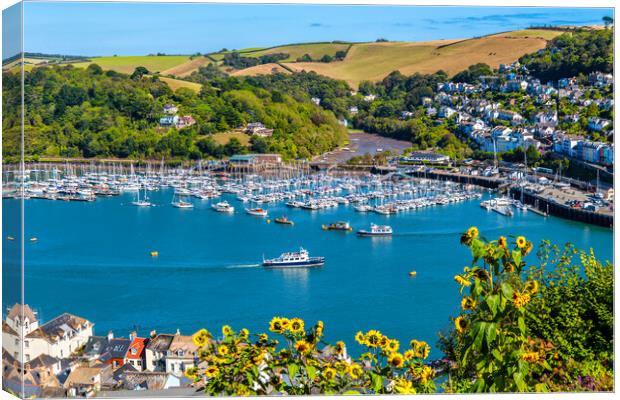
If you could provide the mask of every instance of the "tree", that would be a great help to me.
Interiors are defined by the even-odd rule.
[[[327,54],[324,54],[320,60],[320,61],[324,63],[328,63],[333,61],[333,57]]]
[[[131,79],[135,80],[139,80],[145,75],[149,73],[149,72],[146,68],[142,66],[137,66],[131,76]]]
[[[613,24],[613,18],[609,16],[604,16],[602,19],[604,23],[606,29],[608,29],[609,25]]]

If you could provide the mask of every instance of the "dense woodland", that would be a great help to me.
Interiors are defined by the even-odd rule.
[[[530,73],[544,82],[585,74],[596,71],[608,73],[613,72],[613,30],[608,28],[603,30],[587,30],[563,34],[550,41],[545,48],[539,52],[521,57],[520,62],[528,67]]]
[[[134,73],[132,77],[111,71],[104,72],[95,64],[84,70],[70,66],[38,68],[25,74],[25,94],[26,108],[25,125],[26,155],[73,157],[169,158],[190,159],[227,155],[247,151],[236,140],[224,145],[218,145],[209,134],[242,127],[249,122],[260,121],[275,131],[273,137],[253,141],[254,150],[264,152],[279,152],[289,159],[306,158],[332,149],[346,140],[346,130],[339,125],[333,113],[324,110],[308,101],[302,102],[281,91],[264,89],[247,81],[231,77],[222,77],[204,85],[199,94],[183,87],[173,91],[157,78]],[[20,92],[19,74],[4,73],[3,99],[5,114],[3,121],[3,151],[8,160],[19,155],[20,116],[19,112]],[[192,115],[198,123],[193,126],[179,130],[160,128],[158,124],[165,104],[178,104],[180,115]]]

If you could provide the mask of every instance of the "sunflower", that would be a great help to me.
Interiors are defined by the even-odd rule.
[[[317,338],[319,338],[323,336],[324,326],[323,322],[319,320],[316,325],[315,328],[315,334]]]
[[[352,364],[349,371],[349,375],[350,375],[352,379],[358,379],[362,376],[363,372],[363,368],[358,364]]]
[[[456,330],[459,334],[464,332],[467,328],[468,327],[468,323],[466,319],[462,316],[460,316],[456,318],[454,322],[455,324],[455,328]]]
[[[531,298],[529,293],[522,293],[515,291],[513,294],[513,299],[512,297],[513,305],[517,308],[521,308],[525,306],[529,303]]]
[[[407,350],[406,350],[403,355],[405,360],[409,360],[415,357],[415,351],[411,349]]]
[[[282,317],[280,320],[281,321],[282,329],[284,330],[288,330],[289,328],[290,320],[287,318]]]
[[[524,287],[526,292],[533,294],[537,293],[539,289],[539,284],[537,281],[533,280],[527,280]]]
[[[226,337],[230,336],[233,332],[232,328],[228,325],[224,325],[223,327],[222,325],[222,334]]]
[[[401,368],[404,364],[404,360],[405,362],[403,355],[397,352],[392,352],[388,357],[388,363],[392,366],[396,368]]]
[[[471,282],[467,279],[460,275],[455,275],[454,280],[459,284],[462,286],[470,286],[471,284]]]
[[[336,376],[337,372],[334,368],[328,367],[329,368],[325,368],[322,372],[323,377],[327,380],[333,380]]]
[[[270,321],[269,330],[275,333],[281,333],[283,329],[282,322],[282,318],[278,317],[275,317]]]
[[[249,330],[245,328],[243,328],[242,330],[241,328],[239,335],[241,339],[247,340],[249,336]]]
[[[530,363],[534,363],[538,362],[540,357],[538,352],[530,352],[522,354],[521,358],[525,361]]]
[[[416,357],[420,358],[425,359],[427,358],[430,352],[430,347],[427,343],[422,341],[423,342],[419,342],[419,343],[415,350],[416,356]]]
[[[382,349],[386,349],[387,346],[389,342],[389,338],[386,336],[382,335],[379,340],[379,344],[378,344]]]
[[[222,344],[217,347],[217,353],[222,356],[225,356],[229,354],[229,349],[227,346]]]
[[[288,328],[292,333],[297,334],[304,334],[304,322],[302,319],[298,318],[294,318],[290,320],[290,322]]]
[[[266,333],[262,333],[260,334],[259,335],[259,342],[264,343],[268,341],[268,335]]]
[[[346,347],[344,342],[342,341],[338,341],[335,346],[335,349],[337,354],[342,355],[344,352]]]
[[[198,347],[203,347],[208,341],[211,337],[211,335],[207,330],[203,328],[198,331],[192,335],[192,342]]]
[[[413,339],[410,341],[410,345],[412,349],[416,350],[420,343],[418,340]]]
[[[400,345],[398,340],[394,339],[390,339],[392,340],[389,340],[387,345],[387,349],[393,352],[397,351],[398,350]]]
[[[427,366],[424,366],[420,374],[420,380],[422,384],[426,384],[429,380],[431,378],[434,376],[434,371],[431,367]]]
[[[518,248],[522,249],[525,247],[527,242],[525,237],[523,236],[518,236],[516,239],[516,244]]]
[[[502,236],[500,236],[498,240],[498,246],[502,248],[506,248],[507,246],[507,241],[506,237]]]
[[[398,378],[393,381],[394,383],[394,391],[399,394],[415,394],[416,392],[412,382],[404,378]]]
[[[243,396],[241,397],[250,396],[251,394],[251,393],[247,386],[243,385],[239,385],[236,389],[235,394],[237,396]]]
[[[208,365],[205,371],[205,376],[207,376],[209,378],[213,378],[218,376],[220,371],[218,367],[213,365]]]
[[[374,348],[378,347],[381,339],[382,335],[379,331],[375,330],[369,330],[365,336],[365,343],[368,347],[372,347]]]
[[[304,340],[299,340],[295,343],[294,347],[299,353],[304,354],[310,351],[310,344],[308,343]]]
[[[467,235],[473,239],[475,239],[478,237],[479,233],[477,227],[473,226],[466,231]]]
[[[528,241],[527,241],[525,246],[521,250],[521,252],[523,256],[527,256],[531,251],[533,247],[533,246],[532,242]]]
[[[358,331],[355,336],[355,339],[359,344],[364,345],[366,340],[364,334],[360,331]]]
[[[189,367],[191,368],[187,368],[184,372],[184,374],[188,379],[193,380],[198,377],[197,376],[198,368],[194,367]]]
[[[476,307],[476,303],[471,297],[467,296],[463,298],[461,302],[461,306],[463,310],[472,310]]]
[[[506,263],[504,268],[505,272],[511,273],[515,271],[515,267],[514,264],[509,262],[510,263]]]

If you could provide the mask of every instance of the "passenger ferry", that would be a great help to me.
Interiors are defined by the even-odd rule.
[[[371,224],[370,229],[371,230],[365,230],[363,229],[358,231],[357,234],[360,236],[391,236],[393,232],[392,228],[389,226],[385,225],[381,225]]]
[[[266,209],[258,208],[250,208],[252,209],[246,208],[245,210],[247,214],[255,216],[265,217],[268,215],[268,211]]]
[[[310,257],[308,251],[302,248],[301,247],[299,252],[288,252],[281,254],[278,258],[270,259],[263,259],[262,265],[265,267],[302,267],[321,266],[325,264],[325,257]]]
[[[224,213],[233,213],[235,209],[227,201],[223,201],[212,205],[212,208],[216,211]]]

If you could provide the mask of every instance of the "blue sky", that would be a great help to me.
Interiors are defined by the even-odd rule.
[[[90,56],[103,55],[141,55],[152,53],[185,54],[216,51],[222,48],[235,49],[250,47],[264,47],[288,43],[341,40],[352,41],[373,41],[380,37],[402,41],[462,38],[527,27],[532,24],[599,24],[604,15],[613,16],[613,9],[555,8],[378,6],[274,5],[123,3],[46,3],[30,2],[24,5],[24,47],[26,51]]]

